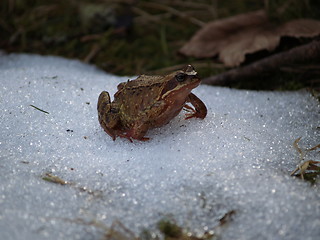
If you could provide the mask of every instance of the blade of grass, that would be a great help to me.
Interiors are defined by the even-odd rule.
[[[49,112],[43,110],[33,105],[29,105],[32,107],[38,110],[47,114],[49,114]]]

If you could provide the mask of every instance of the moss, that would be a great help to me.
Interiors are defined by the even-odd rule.
[[[182,235],[182,231],[181,227],[180,227],[176,224],[169,220],[160,220],[158,224],[158,228],[161,232],[164,235],[165,239],[170,238],[176,238],[176,239],[181,237]]]
[[[53,175],[50,173],[45,173],[43,177],[42,175],[42,179],[46,181],[62,185],[64,185],[68,184],[68,182],[62,179],[57,176]]]
[[[227,0],[214,3],[210,0],[186,1],[151,0],[131,1],[71,0],[67,1],[61,0],[3,0],[0,4],[0,48],[8,52],[22,52],[49,55],[57,55],[69,58],[79,59],[98,66],[108,72],[120,75],[137,75],[143,73],[152,73],[156,74],[163,73],[161,70],[190,63],[201,68],[196,69],[203,78],[226,70],[219,65],[213,64],[213,59],[196,59],[182,56],[177,53],[181,46],[190,39],[196,31],[200,29],[201,25],[212,20],[267,7],[271,17],[283,3],[279,0],[260,1],[246,0]],[[291,6],[301,11],[294,14],[285,13],[273,17],[286,19],[298,16],[315,16],[319,2],[312,0],[307,1],[291,0],[286,0],[295,3]],[[260,88],[260,83],[256,81],[254,88]]]
[[[177,54],[177,50],[201,27],[190,20],[192,18],[204,23],[210,21],[215,17],[211,10],[215,10],[220,17],[230,15],[240,10],[248,10],[257,9],[262,4],[248,4],[253,1],[241,1],[221,3],[216,10],[212,8],[212,1],[208,0],[199,1],[199,7],[195,4],[192,6],[160,1],[140,1],[133,5],[115,1],[83,0],[79,1],[47,0],[39,0],[17,1],[5,0],[0,3],[1,7],[0,26],[0,48],[10,52],[23,52],[56,55],[85,60],[102,68],[109,72],[121,75],[133,75],[197,60],[184,58]],[[212,61],[208,58],[207,63]]]

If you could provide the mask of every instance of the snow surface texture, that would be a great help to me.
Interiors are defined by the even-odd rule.
[[[319,104],[308,92],[266,92],[244,91],[206,86],[201,86],[192,91],[205,102],[208,108],[208,116],[203,120],[196,119],[184,120],[183,112],[167,125],[148,132],[149,141],[132,143],[125,139],[112,140],[99,125],[97,118],[96,103],[101,91],[106,90],[114,94],[118,83],[128,79],[107,74],[91,66],[75,61],[54,57],[46,57],[31,55],[1,55],[0,60],[1,101],[0,156],[0,239],[102,239],[106,231],[102,226],[108,228],[117,220],[137,236],[144,229],[157,234],[157,221],[166,218],[172,219],[186,231],[198,234],[215,229],[222,217],[233,211],[232,220],[217,234],[222,239],[320,239],[320,194],[319,187],[289,176],[291,171],[300,163],[299,155],[293,147],[294,140],[301,136],[300,146],[305,149],[319,144],[320,134]],[[42,179],[47,172],[71,183],[66,185],[55,184]],[[31,104],[50,113],[48,114],[36,110]],[[319,155],[306,157],[315,160]]]

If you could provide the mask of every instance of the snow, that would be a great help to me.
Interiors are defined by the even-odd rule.
[[[203,100],[208,108],[208,116],[203,120],[196,119],[184,120],[183,112],[167,125],[148,132],[149,141],[132,143],[125,139],[112,140],[101,128],[97,119],[96,104],[99,93],[104,90],[114,93],[118,83],[128,79],[107,74],[92,66],[73,60],[33,55],[0,55],[0,120],[0,239],[103,239],[105,232],[116,222],[120,222],[133,234],[137,236],[145,229],[158,235],[157,224],[161,219],[168,218],[173,220],[186,231],[199,236],[206,231],[214,231],[220,239],[320,239],[320,194],[318,182],[314,185],[289,175],[301,160],[292,143],[301,136],[299,145],[303,150],[319,144],[320,109],[319,104],[308,91],[286,92],[264,92],[237,90],[202,85],[192,91]],[[65,186],[43,180],[47,172],[68,182]],[[228,223],[218,230],[219,220],[230,212],[234,213]],[[306,159],[319,160],[319,152],[308,152]],[[30,106],[31,104],[49,113],[42,112]]]

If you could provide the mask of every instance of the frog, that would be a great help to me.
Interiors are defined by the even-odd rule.
[[[160,127],[167,124],[183,110],[184,108],[187,112],[184,119],[197,118],[204,119],[207,114],[207,109],[204,103],[194,94],[191,91],[199,85],[201,81],[193,66],[189,64],[184,67],[180,70],[164,75],[139,75],[136,79],[125,82],[121,82],[117,87],[117,91],[114,95],[114,99],[112,102],[108,91],[102,91],[99,96],[97,105],[98,119],[101,126],[108,135],[114,140],[118,137],[127,139],[133,143],[133,139],[141,141],[146,141],[150,138],[145,136],[149,129]]]

